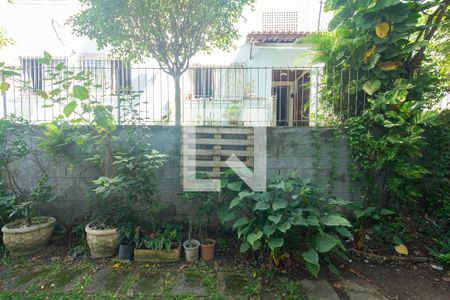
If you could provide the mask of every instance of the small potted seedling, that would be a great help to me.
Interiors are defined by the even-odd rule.
[[[188,240],[183,243],[183,247],[185,252],[185,258],[187,262],[194,262],[198,260],[200,243],[198,240],[192,239],[192,223],[190,219],[189,224]]]
[[[201,217],[198,225],[199,227],[199,235],[201,243],[200,249],[201,248],[200,254],[201,252],[201,260],[204,261],[208,261],[214,259],[214,254],[216,241],[214,239],[210,238],[204,238],[208,235],[205,229],[208,223],[208,217],[204,215],[202,219]]]
[[[120,236],[119,252],[118,257],[121,260],[130,260],[133,258],[135,246],[134,235],[134,228],[133,228],[129,225],[123,227],[119,230]]]

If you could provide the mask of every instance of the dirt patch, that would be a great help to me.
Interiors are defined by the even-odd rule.
[[[441,280],[445,273],[436,271],[431,269],[430,264],[402,264],[396,263],[376,264],[368,263],[360,258],[352,258],[352,262],[346,265],[345,272],[341,273],[342,277],[351,279],[357,277],[369,282],[378,288],[382,294],[391,299],[414,299],[420,300],[427,299],[439,300],[450,299],[450,283]]]

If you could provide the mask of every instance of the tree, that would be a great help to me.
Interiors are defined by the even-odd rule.
[[[148,57],[152,57],[157,60],[161,68],[174,79],[175,87],[175,100],[176,124],[181,125],[181,104],[180,77],[188,69],[190,58],[200,51],[209,51],[215,48],[226,50],[239,35],[234,25],[240,20],[244,8],[251,5],[256,0],[109,0],[80,0],[86,8],[68,20],[77,35],[85,35],[96,41],[100,49],[110,47],[115,54],[133,61],[138,61]]]
[[[448,85],[444,77],[430,68],[424,68],[424,64],[431,58],[426,51],[430,49],[430,45],[445,45],[446,33],[445,28],[450,12],[450,0],[419,1],[415,0],[361,0],[337,1],[327,0],[325,6],[326,10],[333,11],[335,15],[329,24],[330,32],[313,35],[309,41],[317,46],[317,60],[325,64],[328,71],[325,77],[327,82],[326,86],[332,90],[327,93],[323,100],[333,112],[337,112],[339,119],[346,119],[356,114],[361,115],[366,107],[365,89],[371,92],[384,92],[392,89],[396,80],[401,77],[409,80],[416,87],[410,90],[409,98],[421,99],[426,98],[431,102],[441,99]],[[445,48],[434,47],[446,59],[448,55]],[[341,98],[348,99],[348,103],[342,103]],[[374,86],[369,84],[375,80]]]

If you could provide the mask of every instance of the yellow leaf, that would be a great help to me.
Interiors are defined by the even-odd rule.
[[[0,89],[1,93],[5,92],[9,89],[10,85],[9,83],[5,82],[1,82],[0,85]]]
[[[390,30],[390,24],[387,22],[381,22],[376,25],[375,30],[377,37],[382,39],[386,38],[389,34]]]
[[[405,255],[407,256],[409,252],[408,253],[408,249],[405,245],[401,244],[396,246],[395,247],[395,251],[400,254]]]
[[[370,47],[364,54],[364,62],[367,63],[369,59],[370,59],[374,52],[376,48],[376,46],[374,45]]]
[[[121,267],[121,264],[120,263],[116,263],[112,265],[113,270],[114,269],[117,269]]]
[[[398,67],[402,65],[402,63],[398,61],[386,61],[388,62],[379,63],[378,66],[381,70],[386,71],[393,71],[397,69]]]

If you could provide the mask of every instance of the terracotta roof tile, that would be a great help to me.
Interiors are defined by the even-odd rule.
[[[309,35],[309,32],[253,32],[247,35],[247,42],[249,43],[253,42],[258,43],[293,43],[297,40],[305,37]]]

